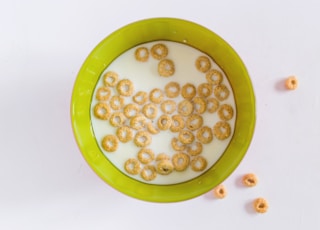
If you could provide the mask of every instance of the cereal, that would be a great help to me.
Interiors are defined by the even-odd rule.
[[[213,98],[208,98],[207,101],[207,110],[209,113],[213,113],[217,111],[219,107],[219,101],[217,99]]]
[[[100,119],[105,120],[109,119],[111,113],[111,109],[110,108],[107,104],[103,103],[97,103],[94,108],[94,114],[96,117]]]
[[[167,100],[163,102],[162,101],[161,107],[161,111],[162,109],[163,113],[168,114],[173,114],[171,113],[175,112],[176,108],[176,102],[172,100]]]
[[[111,91],[110,88],[106,87],[100,87],[97,91],[96,95],[96,99],[100,101],[105,101],[109,99],[111,95]]]
[[[206,111],[207,105],[206,100],[204,98],[200,97],[194,97],[193,100],[194,107],[194,111],[197,113],[202,114]]]
[[[156,129],[150,121],[148,124],[147,122],[147,130],[152,134],[158,134],[159,132],[159,130],[157,128]]]
[[[140,174],[143,179],[147,181],[150,181],[155,179],[157,175],[156,168],[152,165],[145,165]]]
[[[124,108],[124,115],[128,118],[130,118],[134,116],[138,115],[138,114],[140,111],[139,105],[138,107],[136,104],[127,104]]]
[[[212,93],[212,84],[207,83],[203,83],[199,85],[197,91],[199,96],[202,97],[207,97],[211,95]]]
[[[233,112],[234,114],[233,110],[232,106],[231,106],[227,104],[222,104],[224,105],[221,105],[218,111],[218,116],[219,114],[220,119],[225,121],[230,120],[233,116]]]
[[[258,179],[255,174],[251,173],[244,175],[242,179],[242,183],[246,186],[251,187],[256,186],[258,182]]]
[[[157,116],[158,110],[157,106],[155,104],[149,103],[150,104],[146,104],[143,108],[142,111],[145,116],[146,117],[150,119],[154,119]]]
[[[123,79],[122,81],[121,79],[117,85],[117,90],[120,95],[125,96],[131,96],[133,94],[134,88],[133,83],[128,79]]]
[[[196,136],[199,141],[203,144],[207,144],[211,142],[213,138],[213,135],[211,130],[208,126],[204,126],[200,128],[197,132]]]
[[[156,161],[169,160],[170,160],[170,156],[168,156],[168,155],[164,153],[161,153],[157,155],[156,160]]]
[[[298,80],[295,76],[291,76],[287,78],[285,82],[285,85],[287,89],[291,90],[295,90],[298,86]]]
[[[189,83],[185,84],[182,88],[181,94],[183,98],[191,100],[196,94],[196,88],[193,84]]]
[[[145,47],[140,47],[138,48],[137,48],[135,52],[135,56],[136,60],[141,61],[139,62],[144,62],[148,61],[149,56],[149,52],[147,48]]]
[[[212,69],[206,73],[206,78],[208,83],[215,85],[217,85],[221,84],[223,77],[221,72],[217,70],[213,69]]]
[[[160,43],[153,45],[151,48],[151,53],[152,57],[158,60],[160,60],[164,58],[168,55],[168,50],[167,46],[161,43]]]
[[[151,136],[148,132],[144,131],[138,131],[135,136],[134,139],[134,143],[135,143],[137,147],[145,147],[149,145],[150,145],[151,141],[152,141],[152,137]]]
[[[228,97],[230,93],[229,89],[224,85],[222,84],[219,85],[214,88],[214,95],[221,101],[222,101],[228,98]]]
[[[219,140],[223,140],[229,137],[231,133],[231,128],[229,124],[227,122],[223,121],[220,121],[216,123],[213,128],[213,132],[217,139],[218,138]]]
[[[140,163],[137,159],[133,158],[130,158],[125,162],[124,167],[127,172],[132,175],[136,175],[139,174],[141,167]]]
[[[173,115],[172,118],[172,123],[170,129],[173,132],[178,132],[183,129],[184,129],[185,125],[185,123],[183,117],[180,115]]]
[[[178,171],[182,171],[186,170],[189,165],[190,159],[188,155],[184,153],[180,152],[175,154],[174,154],[172,158],[172,162],[175,170]]]
[[[112,71],[109,71],[105,73],[103,77],[103,81],[105,86],[109,86],[112,87],[116,85],[118,81],[118,74]]]
[[[119,127],[123,125],[126,119],[126,118],[122,112],[116,112],[112,114],[111,115],[111,116],[109,120],[110,124],[115,127]]]
[[[154,153],[151,149],[145,148],[141,149],[138,153],[138,158],[141,163],[146,164],[147,164],[153,161],[155,157],[154,154]]]
[[[178,107],[178,113],[183,116],[189,116],[193,111],[193,105],[190,101],[186,100],[182,100],[184,101],[179,102]]]
[[[177,151],[182,151],[186,149],[186,145],[182,144],[178,139],[179,138],[174,137],[173,139],[172,137],[171,144],[172,148]]]
[[[157,124],[158,124],[159,129],[164,130],[166,130],[170,128],[172,123],[172,120],[170,116],[168,115],[164,115],[166,114],[162,115],[161,115],[158,120]]]
[[[194,156],[198,155],[202,153],[202,148],[203,150],[202,144],[200,142],[196,142],[190,146],[188,146],[187,151],[188,154],[192,156]]]
[[[162,90],[158,88],[153,89],[150,93],[149,96],[150,101],[154,103],[159,104],[163,101],[164,97],[164,94]]]
[[[175,82],[168,82],[170,83],[166,84],[165,89],[166,96],[170,98],[174,98],[180,95],[180,87],[179,83]]]
[[[140,91],[136,93],[133,97],[133,101],[138,104],[141,105],[142,105],[147,102],[148,97],[147,99],[148,94],[147,93],[143,91]]]
[[[116,95],[114,96],[112,96],[110,100],[110,107],[115,110],[118,110],[123,108],[124,104],[124,98],[120,96]]]
[[[162,175],[167,175],[171,173],[173,171],[174,167],[171,161],[169,160],[162,160],[157,163],[157,172]]]
[[[195,62],[196,67],[200,72],[205,73],[211,68],[211,64],[209,58],[205,56],[201,56],[197,58]]]
[[[134,116],[133,119],[132,117],[130,121],[130,125],[133,129],[137,130],[140,130],[144,128],[146,124],[146,118],[142,115],[138,115]]]
[[[173,75],[175,71],[175,67],[173,61],[169,59],[164,59],[160,61],[158,65],[158,71],[159,75],[165,77],[169,77]]]
[[[107,151],[108,152],[113,152],[117,150],[118,146],[118,140],[116,136],[114,135],[106,135],[103,139],[101,144],[102,144],[103,149]]]
[[[203,124],[203,120],[202,116],[201,116],[197,114],[192,114],[187,118],[186,122],[186,126],[189,130],[193,131],[199,129]]]
[[[203,171],[207,166],[207,161],[204,157],[200,156],[197,156],[193,158],[190,165],[191,165],[192,170],[193,170],[197,172]]]
[[[218,186],[214,188],[213,192],[215,197],[219,199],[222,199],[226,197],[227,195],[227,191],[224,185],[221,184],[219,185]]]
[[[181,130],[179,133],[178,138],[181,143],[186,144],[191,144],[194,140],[194,136],[192,132],[188,130]]]
[[[267,201],[268,200],[266,200],[263,198],[258,198],[253,201],[253,206],[256,212],[260,213],[264,213],[268,211],[269,205]]]
[[[133,133],[131,128],[127,126],[121,126],[123,127],[119,127],[116,132],[118,138],[121,142],[126,143],[129,141],[131,141],[133,138]]]

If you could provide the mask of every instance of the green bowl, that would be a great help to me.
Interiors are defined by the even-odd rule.
[[[71,116],[74,135],[80,149],[85,159],[94,171],[106,182],[114,188],[125,194],[138,199],[155,202],[175,202],[190,199],[205,193],[224,181],[236,168],[244,157],[252,138],[255,124],[255,98],[251,82],[247,71],[243,63],[235,51],[221,38],[211,31],[195,23],[175,18],[153,18],[132,23],[119,29],[111,34],[98,44],[86,59],[79,72],[74,85],[71,104]],[[167,40],[187,44],[209,55],[220,67],[226,75],[232,87],[235,99],[237,113],[234,132],[233,136],[226,150],[217,162],[207,171],[194,179],[182,183],[170,185],[157,185],[140,182],[125,175],[110,162],[101,151],[96,141],[91,124],[90,113],[90,106],[94,89],[101,74],[113,60],[126,51],[140,44],[158,40]]]

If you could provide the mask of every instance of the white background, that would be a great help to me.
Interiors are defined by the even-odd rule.
[[[320,48],[320,4],[318,0],[290,1],[273,0],[263,1],[252,0],[232,1],[212,0],[180,1],[164,0],[158,1],[142,0],[88,1],[36,1],[0,0],[0,202],[0,229],[153,229],[194,229],[200,227],[204,229],[320,229],[320,90],[319,58]],[[245,63],[251,76],[257,100],[257,119],[255,135],[246,156],[238,168],[224,183],[228,189],[228,198],[219,201],[209,193],[185,202],[166,204],[149,203],[128,197],[110,187],[94,174],[82,157],[73,137],[69,112],[72,89],[78,71],[86,57],[98,42],[115,30],[131,22],[147,18],[165,16],[186,19],[200,24],[217,33],[233,46]],[[255,214],[251,207],[252,200],[260,195],[270,202],[269,212],[265,214]],[[255,188],[245,188],[238,182],[242,175],[248,172],[255,172],[261,180]],[[299,78],[299,88],[295,91],[288,91],[283,88],[283,79],[292,74]]]

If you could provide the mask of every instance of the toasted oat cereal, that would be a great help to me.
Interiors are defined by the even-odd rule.
[[[234,113],[233,110],[232,106],[231,106],[227,104],[222,104],[224,105],[221,105],[218,111],[219,118],[222,120],[226,121],[232,119]]]
[[[153,150],[152,150],[148,148],[145,148],[141,149],[138,153],[138,158],[141,163],[146,164],[147,164],[153,161],[155,157]]]
[[[147,48],[145,47],[140,47],[138,48],[137,48],[135,52],[135,56],[136,60],[141,61],[139,62],[144,62],[148,61],[149,56],[149,52]]]
[[[215,69],[212,69],[206,73],[206,78],[208,83],[215,85],[217,85],[221,84],[221,83],[223,79],[222,73],[219,71]]]
[[[229,89],[226,86],[222,84],[218,85],[214,88],[214,94],[218,99],[218,100],[222,101],[228,98],[228,97],[230,93]]]
[[[295,76],[291,76],[287,78],[285,82],[285,85],[287,89],[291,90],[295,90],[298,86],[298,80]]]
[[[189,116],[193,111],[193,104],[188,100],[184,100],[180,102],[179,101],[178,108],[178,113],[183,116]]]
[[[109,71],[105,73],[103,77],[103,81],[105,86],[109,86],[112,87],[116,85],[118,81],[118,75],[117,73],[112,71]]]
[[[167,175],[171,173],[173,171],[174,167],[171,161],[169,160],[160,160],[162,161],[158,161],[157,166],[156,168],[158,173],[162,175]]]
[[[168,82],[170,83],[166,84],[165,89],[166,96],[170,98],[174,98],[180,95],[180,87],[179,83],[175,82]]]
[[[152,137],[151,136],[148,132],[144,131],[138,131],[135,136],[134,139],[134,143],[135,143],[137,147],[145,147],[149,145],[150,145],[151,141],[152,141]]]
[[[116,112],[112,114],[111,115],[111,116],[109,120],[110,124],[115,127],[119,127],[123,125],[125,122],[126,118],[122,112]]]
[[[202,97],[207,97],[211,95],[212,93],[212,84],[207,83],[203,83],[199,85],[197,91],[199,96]]]
[[[196,67],[200,72],[205,73],[210,70],[211,66],[211,63],[208,57],[204,56],[201,56],[197,58],[195,63]]]
[[[268,211],[269,205],[266,199],[262,198],[258,198],[254,200],[253,203],[254,210],[259,213],[266,213]]]
[[[109,119],[109,118],[111,114],[111,110],[109,106],[107,104],[103,103],[97,103],[94,108],[94,114],[96,117],[100,119],[105,120]]]
[[[124,143],[128,143],[127,142],[132,140],[133,138],[133,132],[131,128],[127,126],[122,126],[117,129],[116,134],[119,140]]]
[[[134,91],[134,87],[132,82],[130,81],[132,80],[126,79],[122,79],[124,80],[120,80],[117,85],[117,90],[120,95],[125,96],[130,96],[132,95]]]
[[[140,174],[143,179],[147,181],[150,181],[155,179],[157,175],[156,168],[152,165],[145,165]]]
[[[111,91],[109,87],[100,87],[97,91],[96,95],[96,99],[99,101],[105,101],[109,100],[109,99],[111,95]]]
[[[172,123],[170,129],[173,132],[178,132],[183,129],[184,129],[185,125],[185,122],[182,116],[180,115],[173,115],[172,118]]]
[[[118,140],[116,136],[114,135],[106,135],[103,139],[101,143],[104,150],[106,150],[108,152],[113,152],[117,150],[118,146]]]
[[[170,160],[170,156],[164,153],[161,153],[157,155],[156,160],[156,161],[169,160]]]
[[[189,130],[193,131],[199,129],[203,124],[203,120],[202,116],[201,116],[197,114],[192,114],[187,118],[186,122],[186,126]]]
[[[110,107],[114,110],[119,110],[123,108],[124,104],[124,102],[125,102],[123,97],[122,96],[114,95],[116,96],[112,96],[110,100]]]
[[[181,94],[183,98],[190,100],[195,96],[197,91],[196,92],[196,88],[193,84],[189,83],[186,83],[182,88]]]
[[[152,57],[156,59],[156,60],[160,60],[164,58],[168,55],[168,50],[167,46],[161,43],[160,43],[153,45],[151,48],[151,53]]]
[[[177,151],[182,151],[186,149],[186,145],[181,143],[178,139],[179,138],[174,137],[173,139],[172,137],[171,144],[172,148]]]
[[[214,188],[213,193],[216,198],[221,199],[225,198],[227,195],[227,190],[224,185],[221,184],[219,185],[218,186]]]
[[[176,108],[176,102],[172,100],[167,100],[163,102],[162,101],[161,108],[162,112],[166,114],[173,114],[171,113],[175,112]]]
[[[194,111],[197,113],[202,114],[206,111],[207,107],[207,104],[205,99],[201,97],[194,97],[193,100],[194,107]]]
[[[141,168],[141,164],[140,163],[137,159],[134,158],[130,158],[125,162],[124,167],[127,172],[132,175],[136,175],[139,174]]]
[[[164,98],[164,94],[162,90],[158,88],[153,89],[150,93],[149,96],[150,101],[156,104],[160,104],[163,100]]]
[[[150,119],[154,119],[157,115],[158,111],[158,109],[156,105],[152,103],[151,103],[144,105],[144,106],[142,110],[142,111],[145,116],[146,117]]]
[[[201,154],[202,152],[203,147],[201,143],[196,141],[197,142],[195,142],[190,146],[188,146],[186,152],[191,156],[195,156]]]
[[[196,136],[199,141],[203,144],[207,144],[211,142],[213,138],[213,135],[211,130],[208,126],[204,126],[200,128],[197,132]]]
[[[220,139],[218,140],[223,140],[229,137],[231,133],[231,129],[230,124],[224,121],[220,121],[216,123],[213,128],[213,132],[216,138]]]
[[[172,158],[172,162],[175,170],[178,171],[182,171],[186,170],[189,165],[190,159],[190,158],[187,154],[180,152],[175,154],[174,154]]]
[[[195,138],[192,132],[188,130],[181,130],[179,133],[178,138],[181,143],[186,144],[191,144],[194,140]]]
[[[219,101],[217,99],[213,98],[208,98],[207,101],[207,110],[209,113],[213,113],[217,111],[219,107]]]
[[[147,130],[152,134],[158,134],[159,132],[159,131],[156,127],[155,128],[151,122],[148,122],[147,125]]]
[[[141,105],[142,105],[147,102],[148,98],[148,94],[147,93],[143,91],[140,91],[136,93],[133,97],[133,101],[138,104]]]
[[[172,76],[175,72],[175,68],[174,63],[172,60],[168,59],[164,59],[160,61],[158,65],[158,71],[159,75],[164,77],[168,77]]]
[[[160,130],[166,130],[170,128],[172,123],[172,120],[170,116],[168,115],[164,115],[166,114],[162,115],[159,118],[157,123]]]
[[[245,186],[250,187],[256,186],[258,182],[258,179],[256,175],[252,173],[251,173],[244,175],[242,178],[242,182]]]
[[[124,111],[124,115],[128,118],[134,117],[134,116],[138,115],[138,114],[140,111],[140,109],[138,105],[134,104],[127,104],[126,106],[125,104]]]
[[[204,157],[200,156],[198,156],[194,157],[191,161],[191,164],[190,164],[193,171],[199,172],[204,170],[207,166],[207,161]]]
[[[138,130],[140,130],[144,128],[146,124],[146,118],[142,115],[137,115],[133,117],[132,117],[130,121],[130,125],[133,129]]]

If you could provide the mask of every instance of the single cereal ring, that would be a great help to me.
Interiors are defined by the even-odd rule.
[[[186,126],[189,130],[193,131],[199,129],[203,124],[203,120],[202,116],[201,116],[197,114],[192,114],[187,118],[186,122]]]
[[[202,97],[207,97],[211,95],[212,93],[212,84],[207,83],[203,83],[199,85],[197,91],[199,96]]]
[[[164,115],[166,114],[162,115],[159,118],[157,123],[160,130],[166,130],[170,128],[172,123],[172,120],[170,116],[168,115]]]
[[[195,64],[196,67],[200,72],[205,73],[210,70],[211,66],[211,63],[209,58],[205,56],[201,56],[196,59]]]
[[[208,100],[207,98],[207,110],[209,113],[213,113],[217,111],[219,107],[219,101],[217,99],[213,98],[209,98]]]
[[[200,156],[197,156],[193,158],[190,165],[191,165],[192,170],[198,172],[203,171],[207,166],[207,161],[204,157]]]
[[[127,126],[121,126],[123,127],[119,127],[116,132],[118,138],[121,142],[126,143],[129,141],[131,141],[133,138],[133,132],[131,128]]]
[[[134,139],[134,143],[135,143],[137,147],[145,147],[149,145],[150,145],[151,141],[152,141],[152,137],[151,136],[148,132],[144,131],[138,131],[135,136]]]
[[[201,154],[203,149],[202,144],[200,142],[196,142],[190,146],[187,147],[187,153],[192,156],[195,156]]]
[[[172,60],[168,59],[165,59],[161,60],[158,64],[158,71],[159,75],[165,77],[169,77],[173,75],[175,71],[175,69],[174,62]]]
[[[125,96],[130,96],[132,95],[134,91],[134,87],[132,82],[128,79],[123,79],[122,81],[121,79],[117,85],[117,90],[120,95]]]
[[[130,125],[133,129],[138,130],[140,130],[144,128],[146,124],[146,118],[142,115],[137,115],[133,117],[132,117],[130,121]]]
[[[159,130],[157,128],[156,129],[150,121],[148,124],[147,122],[147,130],[152,134],[158,134],[159,132]]]
[[[134,117],[134,116],[138,115],[138,114],[140,111],[140,109],[138,105],[134,104],[127,104],[124,108],[124,115],[128,118]]]
[[[116,85],[118,81],[118,74],[112,71],[110,71],[106,72],[103,76],[103,81],[105,86],[109,86],[112,87]]]
[[[146,62],[148,60],[149,56],[149,52],[147,48],[145,47],[141,47],[137,48],[135,52],[135,56],[136,60],[142,62]]]
[[[164,153],[161,153],[157,155],[156,160],[156,161],[169,160],[170,160],[170,156]]]
[[[96,117],[100,119],[105,120],[109,119],[111,113],[111,109],[110,108],[107,104],[103,103],[97,103],[94,108],[94,114]]]
[[[191,100],[196,94],[196,88],[193,84],[189,83],[185,84],[182,88],[181,94],[183,98]]]
[[[267,201],[263,198],[258,198],[253,201],[253,206],[256,212],[260,213],[264,213],[268,211],[269,205]]]
[[[193,105],[190,101],[186,100],[182,100],[184,101],[179,102],[178,107],[178,113],[183,116],[189,116],[193,111]]]
[[[162,109],[163,113],[168,114],[173,114],[171,113],[175,112],[176,108],[176,102],[172,100],[167,100],[163,102],[162,101],[161,107],[161,111]]]
[[[171,144],[172,148],[177,151],[182,151],[186,149],[186,145],[181,143],[175,136],[173,139],[172,137]]]
[[[174,167],[171,161],[169,160],[162,160],[157,163],[157,172],[162,175],[167,175],[171,173],[173,171]]]
[[[206,111],[207,105],[206,100],[204,98],[200,97],[194,97],[193,100],[194,107],[194,111],[197,113],[202,114]]]
[[[138,104],[141,105],[142,105],[147,102],[148,96],[148,94],[147,93],[143,91],[140,91],[136,93],[133,97],[133,101]]]
[[[169,82],[165,87],[165,92],[167,97],[172,98],[174,98],[180,95],[180,87],[179,83],[175,82]]]
[[[223,121],[220,121],[216,123],[213,128],[213,132],[217,139],[218,138],[219,140],[223,140],[229,137],[231,133],[231,128],[229,124],[227,122]]]
[[[124,104],[124,102],[125,102],[123,97],[116,95],[114,96],[112,96],[110,100],[110,104],[111,108],[115,110],[119,110],[123,108]]]
[[[175,170],[178,171],[182,171],[186,170],[189,165],[190,159],[188,155],[184,153],[180,152],[175,154],[174,154],[172,158],[172,162]]]
[[[170,129],[173,132],[178,132],[183,129],[184,129],[185,125],[185,122],[182,116],[180,115],[173,115],[172,118],[172,123]]]
[[[104,150],[106,150],[108,152],[113,152],[117,150],[118,146],[118,140],[116,136],[114,135],[106,135],[103,139],[101,143]]]
[[[194,136],[192,132],[188,130],[181,130],[179,133],[178,138],[181,143],[186,144],[191,144],[194,140],[195,137]]]
[[[292,77],[288,77],[285,82],[285,85],[287,89],[291,90],[295,90],[298,86],[298,79],[294,76],[290,76]]]
[[[232,106],[231,106],[227,104],[222,104],[224,105],[221,105],[218,111],[218,114],[220,118],[221,119],[226,121],[231,119],[233,116],[233,112],[234,114],[233,110]]]
[[[109,100],[109,99],[111,95],[111,91],[109,87],[100,87],[97,91],[96,95],[96,99],[100,101],[104,101]]]
[[[221,83],[223,79],[222,73],[219,71],[215,69],[212,69],[206,73],[206,76],[207,82],[213,85],[217,85],[221,84]]]
[[[157,116],[158,110],[157,106],[155,104],[149,103],[150,104],[146,104],[143,108],[142,111],[145,116],[146,117],[150,119],[154,119]]]
[[[152,165],[145,165],[140,174],[143,179],[147,181],[150,181],[155,179],[157,175],[156,168]]]
[[[158,88],[153,89],[150,93],[149,96],[150,101],[154,103],[159,104],[163,101],[164,97],[164,94],[162,90]]]
[[[224,85],[222,84],[218,85],[214,88],[214,95],[221,101],[222,101],[228,98],[228,97],[230,93],[229,89]]]
[[[164,58],[168,55],[168,50],[167,46],[161,43],[160,43],[153,45],[151,48],[151,53],[152,57],[156,59],[156,60],[160,60]]]
[[[127,172],[132,175],[136,175],[139,174],[141,167],[140,163],[137,159],[133,158],[128,159],[125,163],[124,166],[124,167]]]
[[[203,144],[207,144],[211,142],[213,138],[212,130],[207,126],[204,126],[200,128],[197,132],[196,136],[199,141]]]
[[[119,127],[123,125],[126,119],[126,118],[122,112],[116,112],[112,114],[111,115],[111,116],[109,120],[110,124],[115,127]]]
[[[227,195],[227,191],[224,185],[221,184],[219,185],[218,186],[214,188],[213,192],[215,197],[219,199],[222,199],[226,197]]]
[[[258,182],[258,179],[255,174],[252,173],[244,175],[242,179],[242,183],[246,186],[251,187],[256,186]]]
[[[145,148],[141,149],[138,153],[138,158],[141,163],[146,164],[147,164],[153,161],[155,157],[154,154],[154,153],[151,149]]]

